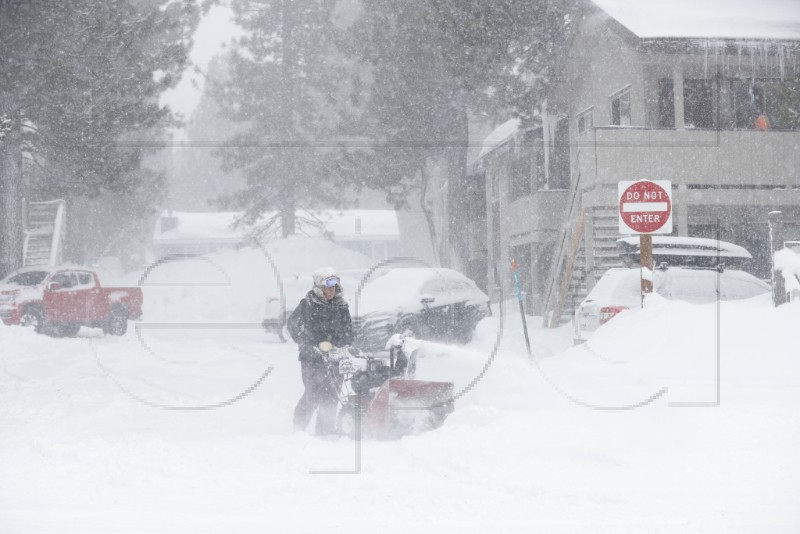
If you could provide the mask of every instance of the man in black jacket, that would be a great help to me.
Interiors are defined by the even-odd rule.
[[[299,346],[299,360],[301,364],[302,379],[305,390],[295,409],[294,416],[294,430],[305,430],[315,411],[317,411],[316,434],[320,435],[334,433],[336,429],[336,413],[338,401],[338,390],[341,386],[341,377],[336,369],[330,369],[315,349],[321,341],[327,341],[338,347],[350,345],[353,339],[352,322],[348,306],[343,297],[339,278],[334,269],[327,267],[313,272],[313,287],[301,301],[288,320],[288,329],[293,339]]]

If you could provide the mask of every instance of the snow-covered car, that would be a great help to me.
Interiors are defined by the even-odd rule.
[[[697,269],[678,267],[657,268],[653,273],[654,292],[668,299],[685,301],[691,303],[707,303],[716,301],[718,297],[722,300],[736,300],[750,298],[768,293],[772,290],[767,283],[744,271],[734,270]],[[604,274],[576,310],[574,320],[574,337],[576,343],[588,340],[595,330],[623,310],[641,308],[641,268],[612,268]]]
[[[351,309],[354,319],[357,346],[367,350],[383,350],[388,339],[395,333],[409,333],[420,339],[465,343],[471,339],[473,331],[480,320],[490,314],[489,297],[471,280],[453,269],[412,267],[389,269],[370,279],[363,287]]]

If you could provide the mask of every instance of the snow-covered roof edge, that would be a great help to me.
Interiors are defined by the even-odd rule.
[[[483,140],[481,151],[476,159],[480,159],[494,150],[515,136],[519,132],[520,118],[512,118],[497,127]]]
[[[699,2],[694,0],[591,0],[593,4],[614,20],[640,38],[676,38],[680,39],[703,38],[775,40],[800,40],[800,4],[794,0],[764,0],[758,2],[723,0],[706,0]]]

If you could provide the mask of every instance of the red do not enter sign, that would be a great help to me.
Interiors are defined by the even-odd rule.
[[[640,180],[636,181],[619,182],[618,188],[619,196],[619,233],[624,234],[635,234],[672,233],[672,214],[671,181],[658,181]]]

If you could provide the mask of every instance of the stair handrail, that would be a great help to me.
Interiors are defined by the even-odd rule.
[[[568,255],[566,257],[566,264],[564,267],[561,278],[561,282],[554,307],[550,315],[549,327],[554,329],[558,324],[558,320],[563,311],[566,296],[570,286],[571,277],[574,269],[574,263],[580,248],[580,241],[583,235],[584,214],[584,210],[580,208],[576,224],[573,231]]]
[[[558,317],[555,317],[555,308],[561,307],[557,303],[551,306],[553,299],[553,293],[558,281],[562,274],[567,278],[571,275],[573,265],[571,261],[569,266],[564,265],[567,255],[567,243],[570,232],[576,222],[578,214],[583,221],[583,210],[576,209],[581,176],[578,170],[570,201],[570,206],[567,219],[561,232],[561,236],[558,253],[555,257],[551,267],[550,278],[544,302],[543,317],[543,326],[547,328],[554,327],[557,323]],[[562,273],[562,267],[569,267],[569,273]],[[557,311],[560,315],[560,309]]]
[[[50,265],[58,265],[61,261],[62,233],[64,229],[65,201],[63,200],[56,201],[53,201],[58,203],[54,225],[53,236],[52,236],[50,256]]]

